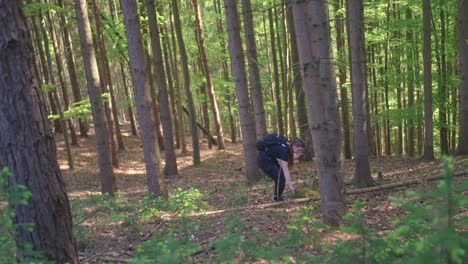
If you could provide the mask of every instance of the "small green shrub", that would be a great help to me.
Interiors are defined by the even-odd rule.
[[[169,200],[167,209],[171,212],[175,212],[181,214],[185,214],[202,211],[203,209],[207,208],[207,202],[202,200],[203,194],[197,189],[191,188],[186,191],[182,190],[181,188],[177,188],[175,193]]]
[[[200,250],[201,247],[194,243],[191,239],[192,230],[197,228],[190,227],[186,219],[182,219],[182,228],[178,230],[171,230],[165,235],[157,235],[155,239],[150,240],[138,246],[136,251],[136,255],[132,262],[133,263],[154,263],[169,264],[188,263],[189,258],[195,253]]]

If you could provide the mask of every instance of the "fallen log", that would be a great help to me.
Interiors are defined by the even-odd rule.
[[[197,213],[187,215],[187,217],[193,217],[214,215],[224,213],[256,209],[265,209],[274,207],[278,207],[283,205],[304,203],[314,201],[318,201],[320,197],[306,197],[308,198],[303,198],[287,200],[286,201],[269,203],[236,208],[231,208],[219,210]],[[404,182],[396,183],[392,183],[376,186],[365,188],[351,190],[347,192],[347,195],[352,195],[365,193],[369,192],[385,190],[418,184],[425,182],[437,180],[444,178],[441,174],[436,176],[432,176],[422,179],[417,179]],[[468,176],[468,172],[462,172],[460,173],[454,174],[454,177]]]

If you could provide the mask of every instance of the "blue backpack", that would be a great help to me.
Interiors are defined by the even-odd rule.
[[[266,151],[269,146],[276,145],[287,144],[287,139],[284,135],[280,134],[270,134],[261,139],[256,142],[256,147],[258,151]]]

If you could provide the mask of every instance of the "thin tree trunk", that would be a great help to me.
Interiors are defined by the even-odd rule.
[[[444,2],[441,2],[440,13],[441,26],[440,53],[440,72],[439,70],[441,84],[439,88],[439,98],[440,102],[439,107],[440,131],[440,142],[441,154],[446,155],[449,153],[448,137],[447,112],[447,104],[446,102],[448,98],[447,85],[447,74],[446,51],[445,43],[446,39],[446,18],[444,8]]]
[[[467,43],[468,35],[468,16],[465,15],[468,13],[468,2],[465,0],[458,0],[458,11],[457,26],[458,40],[459,70],[460,80],[461,80],[459,89],[460,105],[459,111],[460,129],[458,145],[457,152],[458,155],[464,155],[468,154],[468,41]]]
[[[341,112],[344,142],[344,159],[351,159],[351,143],[350,130],[349,117],[348,98],[348,94],[347,87],[345,86],[347,77],[345,64],[340,62],[338,65],[339,83],[340,90]],[[342,0],[338,0],[335,4],[336,19],[335,22],[337,52],[339,61],[345,61],[346,56],[345,56],[344,29],[343,17],[340,10],[343,6]]]
[[[113,171],[111,158],[108,128],[107,128],[102,97],[101,85],[100,82],[92,37],[88,13],[87,4],[85,0],[76,0],[75,4],[81,47],[81,55],[82,53],[87,82],[87,86],[90,99],[94,125],[95,129],[98,155],[98,162],[100,171],[101,191],[113,195],[116,189],[115,178]]]
[[[386,112],[385,121],[385,154],[389,157],[391,154],[391,134],[389,118],[390,107],[389,106],[389,68],[388,64],[389,60],[390,38],[390,14],[391,16],[390,10],[391,0],[387,0],[387,26],[385,54],[385,60],[384,64],[385,78],[385,107]]]
[[[431,42],[431,11],[430,0],[423,0],[423,16],[424,38],[423,64],[424,66],[424,106],[425,128],[425,142],[424,147],[423,158],[429,160],[434,160],[433,139],[433,130],[432,107],[432,81]]]
[[[99,12],[96,0],[91,1],[93,5],[93,9],[96,31],[96,37],[99,51],[98,62],[100,66],[101,72],[101,79],[102,91],[105,93],[114,88],[111,88],[110,77],[106,63],[107,59],[106,50],[103,42]],[[116,125],[117,121],[114,116],[113,111],[113,107],[115,107],[112,97],[113,93],[111,91],[109,101],[104,101],[104,104],[107,121],[109,135],[111,146],[112,163],[115,168],[119,168],[119,159],[118,152],[120,144],[117,136]]]
[[[67,150],[67,154],[69,154],[69,163],[73,164],[73,160],[71,156],[71,153],[68,135],[66,132],[67,131],[67,127],[64,120],[63,111],[69,110],[69,99],[63,75],[63,65],[60,56],[60,43],[56,37],[55,28],[50,13],[48,13],[47,18],[52,44],[54,51],[55,58],[60,85],[65,105],[65,109],[62,109],[60,101],[58,98],[57,90],[54,92],[54,100],[59,112],[59,117],[61,114],[61,122],[65,132],[63,133],[66,146]],[[78,146],[78,141],[75,129],[73,124],[69,118],[68,123],[68,128],[70,131],[71,145]],[[73,170],[73,165],[69,168]]]
[[[407,67],[408,97],[408,108],[413,108],[414,104],[414,66],[412,61],[414,60],[414,52],[409,45],[407,52]],[[415,125],[414,118],[410,117],[408,121],[408,153],[409,157],[415,157],[415,145],[414,141],[415,133]],[[413,33],[411,30],[407,30],[406,35],[406,39],[410,44],[413,40]],[[411,9],[407,7],[406,12],[406,19],[411,21],[412,17]]]
[[[145,56],[140,28],[140,24],[136,2],[132,1],[122,1],[121,5],[123,11],[124,21],[128,43],[128,49],[134,90],[135,98],[137,102],[137,110],[141,133],[141,138],[146,167],[148,189],[151,195],[168,197],[168,195],[162,171],[161,160],[158,143],[154,133],[155,125],[154,116],[151,109],[150,95],[146,73]]]
[[[172,121],[170,113],[168,95],[165,75],[165,71],[162,54],[162,49],[160,39],[159,26],[156,19],[156,9],[154,0],[145,0],[146,7],[148,16],[148,20],[151,38],[151,45],[153,53],[153,62],[155,69],[155,76],[159,91],[159,99],[161,122],[163,127],[165,158],[165,173],[170,176],[176,175],[178,174],[176,157],[174,149],[172,125]]]
[[[218,147],[219,150],[225,150],[224,139],[219,111],[213,84],[209,68],[205,44],[203,29],[201,14],[198,3],[198,0],[192,0],[195,11],[196,24],[198,35],[198,39],[199,43],[202,62],[203,67],[210,100],[212,106],[213,118],[216,130]]]
[[[325,223],[332,225],[338,225],[345,212],[345,188],[343,176],[340,172],[340,125],[336,91],[336,86],[333,65],[331,58],[331,41],[328,11],[328,6],[327,2],[313,1],[307,2],[299,0],[293,0],[292,4],[298,49],[301,66],[309,116],[309,123],[312,133],[319,177],[321,207],[322,217]]]
[[[244,161],[246,166],[245,171],[246,176],[249,182],[252,183],[257,181],[262,177],[256,165],[256,156],[257,152],[255,146],[256,138],[255,131],[255,127],[249,111],[249,107],[248,92],[246,74],[244,66],[245,65],[244,56],[242,49],[242,44],[240,34],[240,29],[239,18],[237,9],[236,0],[224,0],[228,37],[228,41],[231,58],[231,67],[233,74],[235,83],[239,114],[240,118],[243,149],[244,155]]]
[[[365,66],[366,68],[364,25],[364,15],[363,0],[348,0],[348,17],[349,51],[351,78],[352,98],[353,102],[352,106],[353,116],[353,129],[355,168],[354,180],[359,188],[368,187],[374,184],[370,171],[369,154],[367,131],[367,114],[366,99],[366,89],[365,85],[366,77]]]
[[[185,135],[185,131],[184,116],[182,112],[182,96],[180,90],[180,82],[179,75],[177,69],[177,59],[176,55],[177,51],[177,46],[175,29],[174,20],[175,20],[174,16],[171,16],[171,27],[172,35],[171,33],[172,51],[172,65],[173,65],[172,69],[175,83],[176,103],[177,111],[179,114],[179,119],[175,121],[178,122],[179,126],[181,143],[181,152],[184,156],[187,152],[187,145]]]
[[[258,140],[267,134],[266,122],[265,119],[264,102],[259,72],[256,39],[255,35],[253,17],[251,4],[251,0],[242,0],[242,4],[244,28],[244,33],[246,44],[247,59],[248,65],[249,77],[251,94],[255,116],[256,134]]]
[[[278,133],[283,134],[285,133],[284,129],[283,118],[283,113],[281,99],[281,92],[278,68],[278,64],[276,46],[275,33],[275,29],[273,17],[273,13],[271,8],[268,9],[268,14],[270,30],[270,41],[271,49],[273,64],[273,78],[274,82],[272,88],[273,86],[275,100],[276,114],[277,127]]]
[[[190,115],[190,128],[192,137],[193,159],[193,164],[196,166],[200,165],[201,162],[200,153],[199,136],[196,121],[196,117],[195,104],[193,98],[191,86],[190,81],[190,76],[188,66],[188,62],[187,53],[182,34],[182,31],[179,14],[178,0],[172,0],[171,3],[172,3],[176,36],[177,36],[177,41],[179,45],[179,50],[181,61],[184,79],[184,84]]]

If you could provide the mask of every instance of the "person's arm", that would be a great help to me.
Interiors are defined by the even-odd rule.
[[[280,161],[280,165],[283,171],[285,178],[286,182],[292,193],[295,193],[295,190],[292,184],[292,183],[288,166],[288,162],[287,161],[279,160]]]

